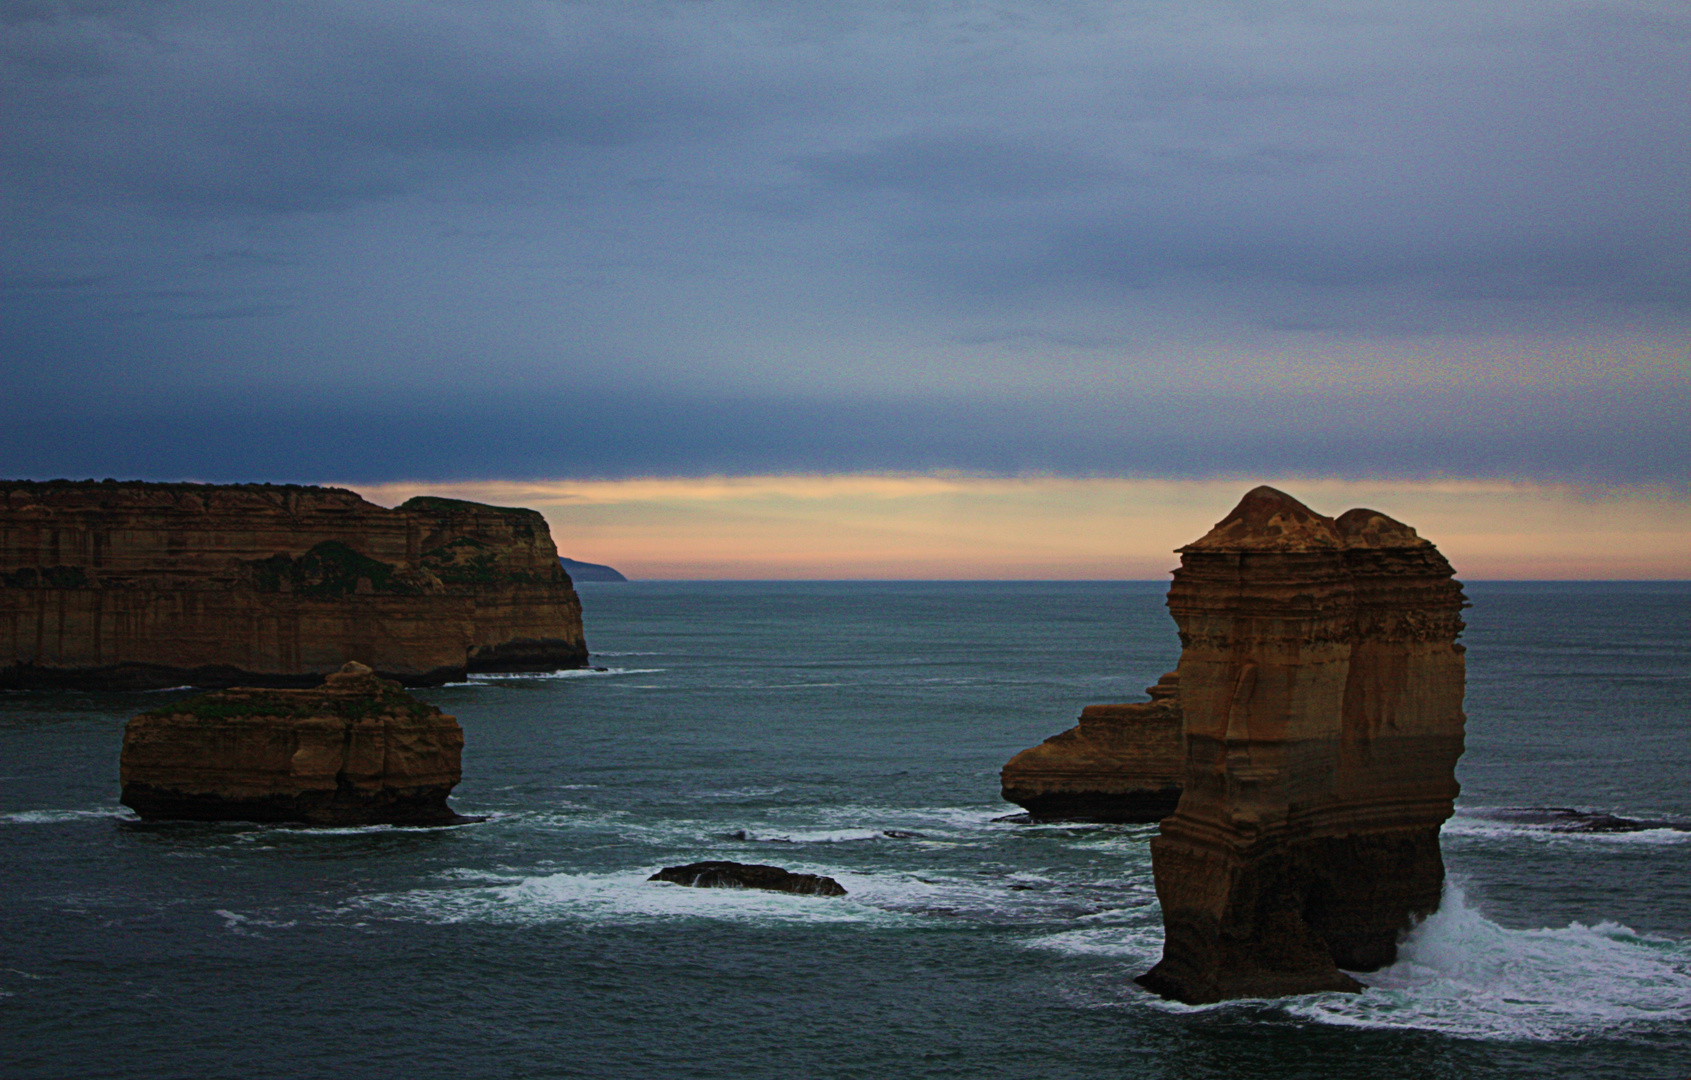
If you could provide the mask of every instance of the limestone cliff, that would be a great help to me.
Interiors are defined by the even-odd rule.
[[[0,481],[0,686],[158,687],[183,684],[312,686],[351,658],[410,685],[440,683],[477,670],[546,670],[584,665],[587,656],[577,596],[558,559],[544,519],[536,512],[424,497],[387,510],[342,489],[295,486]]]
[[[1414,530],[1374,511],[1354,510],[1330,520],[1271,488],[1258,488],[1206,536],[1185,548],[1167,601],[1184,645],[1178,670],[1186,740],[1183,795],[1151,847],[1166,933],[1163,960],[1139,981],[1157,992],[1189,1002],[1359,988],[1344,971],[1374,970],[1395,960],[1397,942],[1414,920],[1436,909],[1444,876],[1437,835],[1458,791],[1453,768],[1463,749],[1464,658],[1458,637],[1464,597],[1448,562]]]
[[[445,800],[459,780],[463,734],[455,719],[405,694],[396,683],[376,678],[366,666],[350,662],[315,691],[238,687],[177,702],[132,719],[126,727],[121,757],[122,801],[144,819],[237,820],[335,825],[392,824],[433,825],[460,821]]]
[[[1090,705],[1083,709],[1078,725],[1014,756],[1001,771],[1003,799],[1023,806],[1034,819],[1085,819],[1113,822],[1144,823],[1158,821],[1172,813],[1179,799],[1184,757],[1177,673],[1168,673],[1146,691],[1153,700],[1143,703]]]

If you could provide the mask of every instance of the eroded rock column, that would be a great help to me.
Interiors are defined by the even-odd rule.
[[[1180,692],[1185,725],[1186,759],[1181,801],[1152,844],[1155,879],[1167,930],[1163,960],[1139,981],[1156,992],[1190,1002],[1359,988],[1345,970],[1370,970],[1393,961],[1399,935],[1437,906],[1443,877],[1437,834],[1457,792],[1453,766],[1462,749],[1463,656],[1457,644],[1463,598],[1448,563],[1410,528],[1372,511],[1354,510],[1335,521],[1270,488],[1257,488],[1205,537],[1185,548],[1167,602],[1181,633]]]

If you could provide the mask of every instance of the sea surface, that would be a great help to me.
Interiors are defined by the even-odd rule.
[[[1647,822],[1691,822],[1691,584],[1469,584],[1469,732],[1458,814],[1442,833],[1450,880],[1442,909],[1410,934],[1396,967],[1364,977],[1368,991],[1192,1008],[1157,1000],[1130,982],[1160,956],[1161,932],[1144,826],[1014,824],[998,794],[997,769],[1014,753],[1070,726],[1085,703],[1135,700],[1179,655],[1159,583],[639,583],[582,586],[590,644],[603,671],[486,678],[418,693],[459,717],[468,738],[455,806],[485,823],[434,829],[140,825],[117,802],[117,759],[124,720],[185,692],[0,694],[0,1076],[10,1078],[980,1077],[985,1078],[1691,1078],[1691,834],[1665,825],[1622,832],[1561,832],[1599,812]],[[725,858],[832,875],[850,891],[843,899],[689,888],[645,880],[663,865]]]

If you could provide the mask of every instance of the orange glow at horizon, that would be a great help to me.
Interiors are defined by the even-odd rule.
[[[532,508],[546,515],[561,555],[614,566],[634,579],[1159,579],[1179,562],[1172,550],[1202,535],[1257,483],[1271,483],[1327,515],[1364,505],[1403,520],[1439,546],[1466,579],[1680,579],[1691,577],[1691,502],[1684,494],[1647,486],[1595,488],[1499,481],[1363,481],[1281,478],[1188,481],[1034,476],[1005,478],[933,473],[929,474],[818,474],[364,485],[356,488],[369,500],[391,506],[420,493]]]

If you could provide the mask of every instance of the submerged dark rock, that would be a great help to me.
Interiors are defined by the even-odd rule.
[[[648,881],[665,881],[688,887],[758,889],[807,895],[842,896],[848,892],[831,877],[811,874],[796,874],[779,867],[757,864],[745,864],[729,861],[704,861],[683,866],[667,867],[650,877]]]
[[[1616,833],[1664,830],[1691,832],[1691,822],[1656,819],[1634,819],[1605,812],[1587,811],[1563,807],[1507,807],[1464,811],[1463,816],[1561,833]]]

